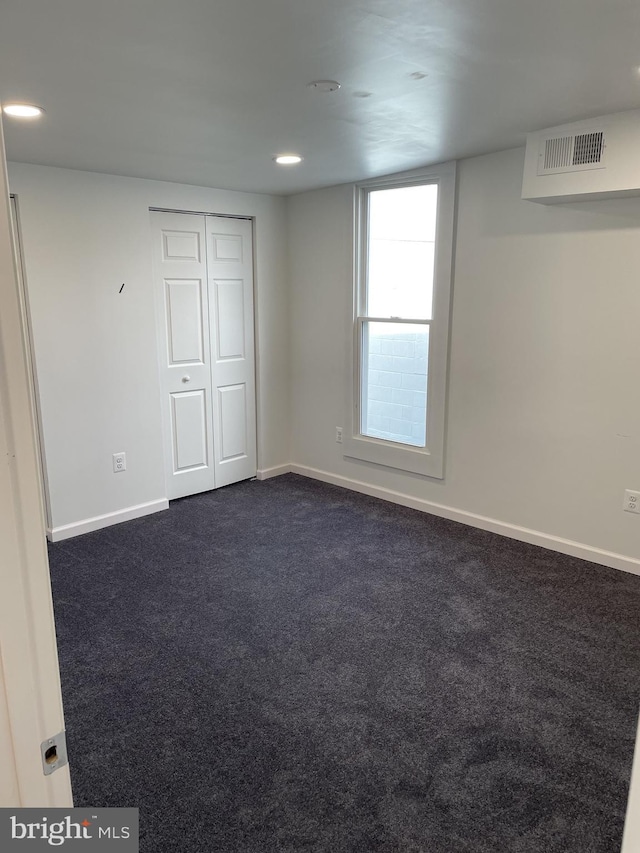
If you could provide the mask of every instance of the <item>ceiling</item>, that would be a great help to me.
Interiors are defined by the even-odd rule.
[[[34,123],[4,118],[7,156],[11,160],[233,189],[284,194],[385,174],[522,144],[527,132],[570,121],[640,107],[640,4],[635,0],[178,0],[0,0],[0,101],[31,101],[46,107],[46,117]],[[305,160],[297,167],[276,167],[272,156],[291,151],[299,152]],[[319,93],[306,87],[311,80],[338,79],[342,87],[335,93]]]

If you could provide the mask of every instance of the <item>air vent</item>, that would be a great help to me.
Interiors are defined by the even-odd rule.
[[[572,165],[600,164],[603,151],[604,136],[603,132],[594,132],[575,136],[575,140]]]
[[[545,140],[544,161],[543,169],[545,172],[568,167],[571,163],[573,147],[574,136],[558,137]]]
[[[528,135],[523,170],[522,198],[545,204],[570,203],[578,199],[587,202],[608,198],[640,197],[640,108],[546,128]]]
[[[577,171],[604,168],[605,139],[603,130],[573,135],[565,135],[542,139],[538,159],[538,175]]]

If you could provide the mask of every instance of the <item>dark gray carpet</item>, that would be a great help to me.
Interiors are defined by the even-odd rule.
[[[459,853],[619,853],[640,693],[639,578],[288,474],[270,481],[246,483],[172,503],[169,511],[53,545],[50,555],[75,805],[139,807],[144,853],[313,851],[317,853]]]

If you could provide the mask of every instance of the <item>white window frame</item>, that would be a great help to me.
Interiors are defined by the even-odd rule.
[[[352,377],[348,402],[350,421],[344,439],[344,456],[438,479],[444,479],[444,455],[450,316],[452,281],[456,180],[456,161],[451,161],[440,165],[361,182],[354,187],[353,278],[353,330],[351,356],[349,369]],[[428,183],[438,185],[432,319],[428,323],[430,329],[427,386],[427,447],[417,447],[368,436],[361,433],[362,360],[363,319],[370,319],[366,314],[368,198],[371,191],[404,187]]]

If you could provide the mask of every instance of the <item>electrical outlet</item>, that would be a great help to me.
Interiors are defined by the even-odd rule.
[[[625,490],[624,497],[623,509],[628,512],[640,514],[640,491]]]
[[[337,443],[342,443],[343,441],[343,428],[341,427],[336,427],[336,435],[335,439]]]
[[[112,458],[113,460],[113,469],[114,473],[120,472],[126,470],[126,452],[120,452],[118,453],[114,453]]]

